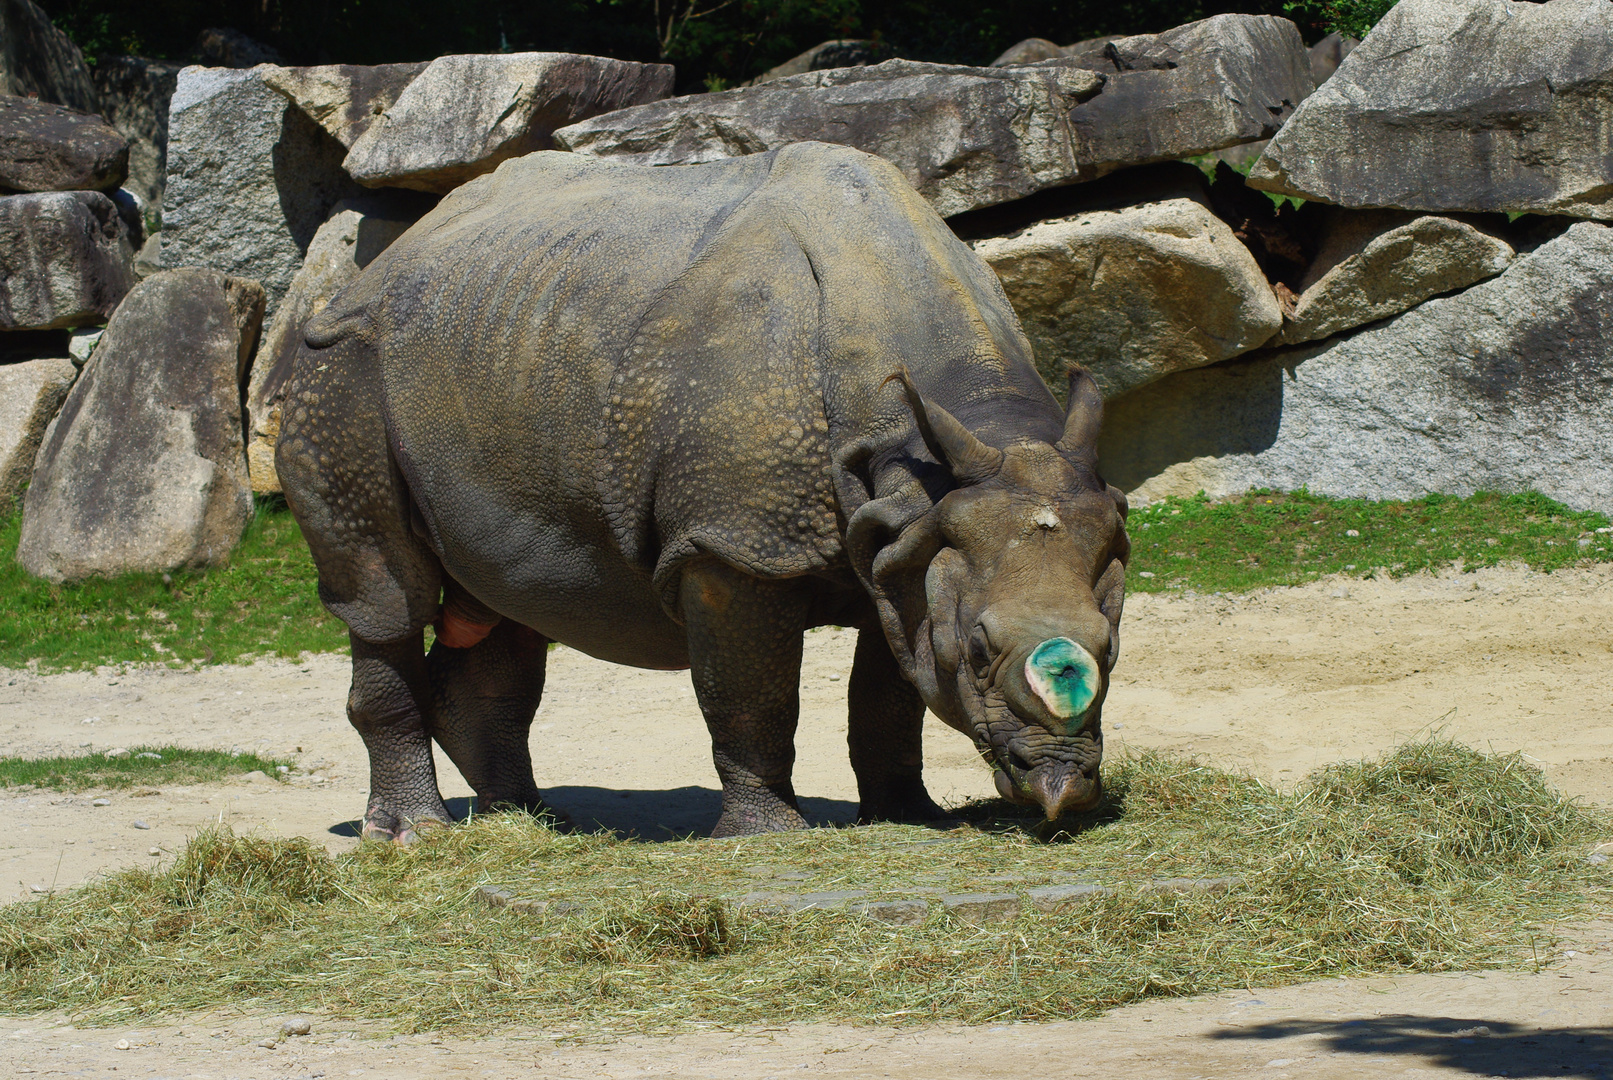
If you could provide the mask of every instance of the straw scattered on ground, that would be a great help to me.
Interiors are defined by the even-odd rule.
[[[1289,793],[1193,760],[1149,754],[1112,765],[1104,804],[1051,838],[998,803],[970,808],[977,824],[942,834],[897,825],[646,845],[606,835],[565,835],[522,815],[485,816],[408,850],[374,844],[337,860],[307,842],[204,831],[169,866],[124,871],[63,894],[0,909],[0,1001],[9,1012],[64,1008],[107,1023],[225,1002],[383,1019],[405,1030],[483,1030],[517,1024],[577,1035],[816,1020],[865,1022],[1045,1020],[1084,1017],[1139,998],[1348,975],[1529,964],[1548,954],[1557,921],[1582,916],[1607,895],[1608,872],[1585,858],[1609,822],[1553,793],[1528,763],[1436,740],[1406,746],[1377,761],[1328,767]],[[934,908],[922,925],[892,926],[840,910],[767,915],[731,902],[751,889],[867,889],[876,898],[923,891],[1016,891],[1076,877],[1108,886],[1108,894],[1059,914],[1026,910],[1009,923],[973,926]],[[489,882],[528,898],[585,901],[582,912],[544,915],[486,908],[477,891]],[[1174,894],[1144,887],[1150,879],[1235,875],[1227,891]]]

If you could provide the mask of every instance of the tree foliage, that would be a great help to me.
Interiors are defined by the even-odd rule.
[[[1097,35],[1153,32],[1218,13],[1234,11],[1295,17],[1309,40],[1323,32],[1315,16],[1287,12],[1281,0],[803,0],[260,0],[43,0],[47,12],[91,57],[127,53],[179,60],[189,59],[201,28],[229,25],[277,48],[289,64],[376,63],[428,59],[442,54],[530,50],[573,51],[644,61],[669,60],[677,65],[679,91],[740,83],[824,40],[841,37],[874,38],[894,55],[925,60],[985,65],[1013,42],[1036,35],[1065,44]],[[1338,4],[1371,3],[1376,0],[1336,0]]]

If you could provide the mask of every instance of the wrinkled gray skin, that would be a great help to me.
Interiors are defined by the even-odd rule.
[[[1101,401],[1089,377],[1074,376],[1068,418],[1033,369],[1029,347],[990,269],[954,236],[888,163],[845,147],[804,144],[701,166],[645,168],[534,153],[455,190],[309,323],[287,398],[276,466],[319,568],[321,599],[350,626],[354,677],[348,714],[369,748],[373,780],[364,834],[403,841],[448,818],[436,785],[429,742],[439,743],[487,805],[541,808],[526,744],[552,640],[619,664],[691,671],[724,793],[715,836],[804,827],[791,782],[803,631],[827,623],[860,628],[849,692],[849,743],[865,820],[942,820],[922,783],[921,727],[925,706],[970,737],[999,772],[999,790],[1052,816],[1097,800],[1101,705],[1118,646],[1126,558],[1125,501],[1093,468]],[[1046,685],[1072,686],[1077,667],[1027,666],[1033,650],[1048,641],[1091,668],[1079,711]],[[439,637],[423,656],[423,628],[436,622]]]

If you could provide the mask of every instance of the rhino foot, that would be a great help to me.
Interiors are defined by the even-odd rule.
[[[378,800],[372,799],[363,822],[361,837],[367,841],[389,842],[408,846],[451,824],[452,820],[445,806],[438,799],[438,806],[417,812],[397,812],[387,808]]]

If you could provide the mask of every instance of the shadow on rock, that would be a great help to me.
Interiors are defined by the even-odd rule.
[[[1487,1076],[1534,1077],[1606,1077],[1613,1062],[1613,1027],[1532,1028],[1506,1021],[1400,1015],[1337,1022],[1288,1020],[1214,1033],[1216,1040],[1268,1040],[1321,1035],[1326,1049],[1334,1053],[1423,1058],[1431,1065]]]

